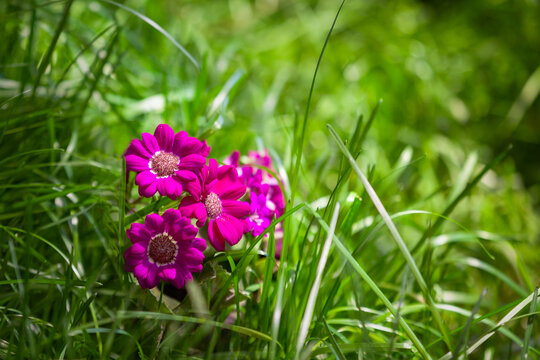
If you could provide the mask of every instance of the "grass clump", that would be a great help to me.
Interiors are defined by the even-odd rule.
[[[445,4],[405,1],[397,3],[347,2],[343,4],[313,1],[150,2],[6,0],[0,6],[0,269],[0,357],[5,358],[339,358],[389,359],[418,358],[536,358],[540,353],[537,330],[538,240],[539,173],[537,164],[538,52],[537,9],[535,3],[494,4],[490,1]],[[286,194],[287,210],[258,237],[246,236],[239,245],[223,253],[207,253],[204,270],[186,289],[175,290],[166,286],[143,291],[123,269],[123,252],[130,245],[124,230],[157,209],[178,207],[178,202],[165,198],[139,199],[132,177],[127,177],[122,155],[131,139],[163,122],[212,143],[212,156],[221,161],[234,150],[269,149]],[[282,256],[276,260],[275,228],[281,223],[284,231]]]

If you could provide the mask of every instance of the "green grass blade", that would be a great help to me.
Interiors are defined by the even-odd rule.
[[[7,233],[14,237],[16,235],[12,232],[20,232],[26,234],[35,238],[41,241],[49,246],[53,249],[63,258],[66,263],[70,265],[74,273],[80,281],[81,280],[81,276],[79,272],[76,268],[74,264],[71,263],[67,255],[66,255],[54,244],[40,236],[34,233],[32,233],[22,229],[8,226],[5,226],[0,224],[0,228],[4,229]]]
[[[32,150],[16,154],[5,158],[1,160],[0,161],[0,165],[21,157],[23,157],[31,155],[37,155],[45,153],[57,152],[64,152],[64,149],[46,148],[48,149],[40,149]]]
[[[308,300],[301,323],[296,347],[297,358],[301,352],[305,342],[313,315],[314,308],[321,283],[322,276],[329,254],[330,249],[335,231],[339,213],[340,203],[337,201],[327,235],[320,257],[316,272],[316,277],[311,288],[308,298]]]
[[[228,102],[229,97],[231,93],[240,82],[245,77],[246,73],[242,70],[237,70],[225,83],[220,91],[213,101],[210,108],[209,113],[209,118],[219,112],[220,108],[224,107]]]
[[[346,360],[346,358],[342,351],[341,351],[340,347],[337,343],[331,331],[325,318],[323,316],[322,320],[324,324],[325,328],[328,333],[334,351],[333,351],[336,356],[339,360]]]
[[[125,217],[124,224],[130,224],[136,221],[153,212],[157,211],[161,208],[168,207],[173,201],[166,197],[160,197],[158,201],[156,201],[133,213]]]
[[[200,318],[185,316],[155,312],[137,311],[118,311],[116,316],[98,321],[98,324],[101,328],[102,325],[115,322],[117,319],[124,320],[128,319],[151,320],[153,321],[158,320],[182,322],[185,322],[197,324],[206,324],[225,329],[244,335],[266,341],[271,342],[273,341],[271,337],[265,334],[253,329],[241,326],[233,325],[211,320],[204,318]],[[87,323],[76,327],[70,331],[70,336],[81,332],[80,331],[94,327],[95,323]],[[278,342],[278,346],[282,346]]]
[[[66,25],[68,20],[71,6],[73,4],[73,0],[68,0],[65,5],[63,13],[55,31],[53,38],[42,60],[39,65],[36,78],[34,84],[32,92],[32,97],[34,98],[36,94],[36,91],[40,83],[42,77],[49,64],[58,40]]]
[[[494,276],[499,279],[510,287],[514,291],[521,296],[527,296],[527,291],[500,270],[476,258],[470,257],[461,257],[459,258],[449,258],[443,261],[452,264],[462,264],[482,270]]]
[[[296,185],[298,180],[305,136],[306,129],[307,125],[313,92],[317,76],[322,60],[325,50],[340,13],[346,0],[343,0],[334,18],[333,22],[325,40],[324,44],[318,59],[316,67],[313,75],[308,97],[306,107],[302,124],[301,133],[297,150],[295,158],[295,163],[291,187],[292,191],[291,198],[291,202],[294,203],[294,199],[295,193],[293,189],[296,189]]]
[[[351,142],[351,148],[350,148],[353,154],[358,154],[365,140],[373,122],[379,108],[383,100],[379,98],[379,100],[372,111],[368,120],[366,124],[362,130],[362,132],[358,140],[354,145]]]
[[[98,40],[106,33],[111,29],[117,26],[116,24],[111,24],[103,29],[98,33],[75,55],[64,69],[64,70],[54,86],[53,93],[55,93],[59,86],[63,81],[69,72],[70,69],[83,54],[85,52]]]
[[[101,1],[113,5],[131,13],[136,16],[143,21],[163,35],[170,41],[174,44],[174,46],[182,52],[199,71],[200,69],[200,65],[190,53],[169,33],[153,20],[142,14],[124,5],[111,0],[99,0]]]
[[[275,240],[274,231],[270,231],[269,235],[267,255],[266,257],[264,275],[262,287],[261,302],[263,314],[269,314],[263,318],[261,329],[264,331],[267,331],[270,318],[270,311],[269,311],[272,299],[271,298],[272,279],[272,274],[276,263],[275,256]]]
[[[521,93],[512,105],[507,116],[507,121],[505,124],[506,132],[511,133],[516,130],[523,118],[527,110],[533,103],[540,93],[540,65],[530,76],[523,87]]]
[[[239,261],[236,269],[231,272],[231,274],[224,283],[219,293],[215,296],[214,305],[210,311],[215,311],[217,306],[219,305],[228,288],[233,280],[235,275],[237,271],[244,268],[247,264],[247,260],[255,247],[263,238],[268,232],[274,229],[276,225],[306,205],[304,204],[300,204],[284,213],[280,218],[276,219],[258,236],[253,240],[249,247]]]
[[[470,192],[480,181],[488,171],[505,158],[513,147],[510,145],[494,159],[486,165],[483,168],[477,176],[465,186],[465,188],[457,195],[453,201],[451,201],[442,213],[443,216],[449,216],[455,208]],[[436,232],[444,222],[444,218],[438,218],[433,225],[426,230],[422,236],[422,237],[411,251],[413,254],[422,246],[426,239]]]
[[[531,315],[527,318],[527,326],[524,338],[522,350],[521,355],[521,360],[524,360],[528,358],[528,353],[529,345],[532,333],[533,326],[538,296],[538,292],[539,288],[536,287],[533,294],[533,298],[531,302],[530,311]]]
[[[125,239],[125,220],[126,198],[126,185],[128,177],[127,172],[126,162],[124,157],[122,157],[122,171],[120,181],[120,189],[119,210],[118,233],[118,246],[120,247],[124,244],[123,240]]]
[[[487,292],[487,288],[484,288],[479,298],[473,308],[465,326],[460,337],[455,349],[455,353],[453,354],[452,359],[453,360],[457,359],[462,347],[467,341],[469,329],[471,324],[474,319],[480,308],[481,303]]]
[[[537,290],[536,290],[528,296],[523,300],[516,306],[505,316],[497,323],[495,327],[479,339],[468,348],[467,353],[469,355],[473,352],[485,342],[492,336],[493,336],[498,329],[503,326],[508,322],[512,320],[520,311],[533,301],[536,301],[538,294]],[[442,357],[438,360],[449,360],[453,357],[451,353],[447,353]]]
[[[396,318],[403,329],[420,354],[425,359],[431,359],[423,344],[420,341],[407,323],[398,313],[388,298],[384,294],[373,280],[354,258],[351,253],[339,239],[335,234],[333,240],[336,247],[342,254],[352,267],[360,276],[383,303],[390,313]],[[307,207],[316,218],[324,229],[328,231],[329,228],[327,224],[315,210],[308,206]]]
[[[360,179],[369,196],[383,219],[402,254],[410,268],[412,273],[421,289],[431,312],[441,332],[446,344],[451,351],[452,346],[448,331],[438,311],[435,306],[428,287],[418,267],[392,220],[375,191],[365,176],[348,150],[332,127],[328,124],[328,128],[337,144],[340,149],[348,159],[354,171]]]

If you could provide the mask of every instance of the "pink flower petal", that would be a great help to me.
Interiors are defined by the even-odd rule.
[[[188,242],[191,246],[191,241],[196,235],[198,231],[197,228],[190,224],[188,224],[184,226],[177,226],[174,231],[175,237],[177,241],[184,242]]]
[[[209,240],[212,246],[218,251],[224,251],[225,249],[225,241],[218,228],[218,226],[215,220],[211,220],[209,221],[208,230],[208,234]]]
[[[213,180],[216,179],[218,172],[218,165],[216,160],[214,159],[209,159],[208,164],[208,175],[206,181],[206,183],[208,183]]]
[[[184,211],[184,207],[185,209],[189,208],[191,212],[192,208],[191,207],[196,204],[197,204],[201,203],[193,197],[191,196],[187,196],[183,198],[180,203],[179,208],[180,211]]]
[[[186,184],[186,182],[184,182],[176,176],[173,176],[170,178],[176,182],[175,187],[176,185],[177,198],[181,196],[184,190],[184,184]]]
[[[240,153],[238,150],[234,150],[228,158],[224,160],[224,163],[231,166],[235,167],[235,168],[239,166]]]
[[[125,269],[128,271],[133,271],[135,267],[136,266],[140,263],[142,263],[143,259],[142,257],[138,257],[132,256],[128,250],[132,249],[130,248],[129,247],[124,255],[125,265]]]
[[[126,259],[125,257],[124,270],[128,272],[133,272],[135,267],[136,266],[140,263],[142,262],[140,261],[142,260],[131,257],[127,257]]]
[[[156,182],[152,182],[145,186],[139,186],[138,192],[141,197],[145,197],[149,198],[153,196],[156,193],[157,189]]]
[[[139,283],[141,283],[141,279],[145,279],[149,270],[147,265],[143,262],[140,263],[135,266],[135,267],[133,272],[135,277],[139,280]]]
[[[198,180],[197,179],[197,177],[194,172],[186,170],[179,170],[175,173],[178,178],[185,183]]]
[[[230,181],[235,182],[239,181],[238,179],[238,175],[237,171],[234,167],[227,165],[223,165],[218,168],[218,172],[217,175],[218,179],[221,179],[226,178]]]
[[[128,248],[124,254],[125,264],[125,269],[128,271],[133,271],[136,265],[142,262],[143,259],[146,254],[146,247],[140,243],[136,243]]]
[[[168,222],[166,225],[166,231],[178,242],[181,247],[183,243],[184,244],[191,244],[191,240],[195,237],[197,233],[197,229],[192,225],[190,220],[183,216],[177,220],[173,222]],[[175,210],[179,213],[179,211]]]
[[[231,216],[227,216],[226,214],[222,214],[222,216],[216,219],[217,226],[221,234],[226,242],[231,246],[237,244],[241,238],[243,234],[243,228],[244,224],[240,221]]]
[[[203,204],[196,200],[192,197],[188,196],[183,199],[182,200],[179,207],[181,214],[190,218],[197,218],[197,226],[199,227],[203,226],[206,221],[207,214]]]
[[[175,135],[173,129],[169,125],[165,124],[161,124],[157,126],[154,135],[159,145],[160,149],[169,152],[171,151],[173,147]]]
[[[203,267],[202,260],[201,261],[191,260],[183,260],[183,265],[188,272],[201,272]]]
[[[133,223],[130,228],[126,231],[127,236],[131,241],[133,243],[141,242],[145,243],[149,241],[151,237],[150,233],[143,224],[135,223]]]
[[[145,243],[138,242],[131,245],[126,251],[127,256],[135,257],[136,258],[141,259],[146,255],[147,247]]]
[[[200,152],[200,154],[206,157],[208,157],[209,154],[211,150],[211,148],[207,143],[205,139],[202,143],[202,148]]]
[[[147,149],[152,155],[159,151],[160,149],[159,145],[155,137],[152,135],[148,133],[143,133],[141,134],[142,138],[142,141],[144,145]]]
[[[158,234],[163,232],[164,230],[164,221],[162,217],[157,214],[153,213],[146,216],[145,221],[145,226],[150,230],[152,234]]]
[[[165,281],[172,281],[176,278],[177,270],[173,267],[168,267],[160,269],[159,273],[159,277]]]
[[[215,185],[212,190],[214,192],[219,196],[221,200],[236,200],[240,198],[244,195],[246,191],[246,187],[242,183],[238,182],[232,182],[228,179],[219,180]]]
[[[193,198],[194,197],[188,196],[182,199],[178,209],[181,213],[182,215],[191,218],[195,217],[194,216],[194,211],[195,211],[194,207],[200,203]]]
[[[180,131],[175,135],[173,147],[172,151],[176,154],[176,155],[181,156],[181,149],[183,145],[188,138],[188,134],[184,131]]]
[[[150,170],[149,164],[149,160],[147,159],[142,158],[137,155],[127,155],[126,158],[126,166],[127,170],[132,171],[139,172],[143,171]]]
[[[197,223],[195,224],[199,227],[203,227],[207,220],[207,213],[206,209],[202,203],[199,203],[195,208],[194,214],[197,219]]]
[[[199,154],[201,151],[203,146],[201,142],[196,138],[192,137],[188,137],[182,144],[180,148],[180,155],[182,156],[186,156],[190,154]]]
[[[206,163],[206,158],[200,155],[196,154],[191,154],[180,158],[181,159],[177,169],[181,170],[185,170],[196,171],[200,170],[202,166]]]
[[[149,266],[148,269],[147,275],[145,280],[146,284],[146,288],[152,288],[158,285],[159,282],[158,271],[156,266]]]
[[[126,151],[125,155],[136,155],[142,158],[148,159],[149,160],[152,156],[152,155],[145,147],[139,139],[134,139],[129,145]]]
[[[200,181],[196,180],[188,183],[184,186],[185,191],[187,191],[193,198],[197,200],[197,201],[201,199],[202,193],[202,189]]]
[[[157,179],[157,189],[159,193],[163,196],[168,196],[171,200],[175,200],[181,196],[182,191],[182,187],[177,181],[170,177],[166,178],[161,178]]]
[[[199,264],[195,265],[188,265],[187,267],[190,272],[201,272],[203,267],[203,265],[202,264]]]
[[[138,186],[142,186],[146,187],[149,186],[152,182],[156,181],[156,175],[151,172],[150,170],[145,170],[147,171],[143,171],[136,175],[135,182]]]
[[[238,218],[243,218],[247,216],[249,214],[250,210],[250,205],[247,203],[242,201],[230,200],[223,200],[222,203],[223,212],[224,212]]]
[[[189,264],[195,266],[201,264],[204,259],[204,254],[200,251],[194,248],[187,248],[189,249],[184,249],[181,256],[182,256],[182,261],[187,264]]]
[[[168,209],[163,213],[162,218],[166,224],[173,224],[178,221],[182,220],[182,215],[179,210],[173,209]]]
[[[168,187],[167,189],[165,178],[160,178],[156,179],[156,185],[158,193],[162,196],[167,196],[168,194]]]
[[[182,271],[184,270],[177,269],[176,274],[176,276],[173,281],[170,282],[176,287],[180,289],[184,287],[187,275],[187,271]]]
[[[194,238],[192,242],[192,246],[197,249],[201,251],[207,250],[206,249],[207,247],[206,242],[204,239],[200,238]]]

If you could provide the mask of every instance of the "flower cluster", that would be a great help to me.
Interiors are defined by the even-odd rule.
[[[283,196],[276,180],[265,172],[247,165],[239,166],[239,153],[235,152],[224,165],[219,166],[215,159],[207,159],[211,149],[205,142],[190,136],[184,131],[176,132],[167,124],[160,124],[153,134],[143,133],[140,139],[133,139],[124,154],[127,170],[136,173],[135,180],[140,197],[151,198],[157,193],[173,200],[181,200],[178,209],[168,209],[161,216],[156,213],[146,216],[144,224],[133,223],[126,233],[132,244],[124,254],[126,271],[133,272],[142,288],[154,288],[160,280],[167,281],[180,288],[193,279],[192,272],[202,271],[206,241],[197,237],[198,229],[204,229],[210,243],[217,251],[224,251],[227,243],[231,246],[237,244],[245,233],[250,233],[257,236],[266,228],[274,216],[281,216],[284,207]],[[249,153],[254,165],[271,166],[271,161],[267,154],[261,156]],[[241,201],[249,188],[249,202]],[[196,219],[195,226],[191,223],[191,219]]]
[[[250,211],[247,220],[251,234],[258,237],[269,225],[274,218],[279,218],[284,212],[285,206],[285,202],[281,187],[277,179],[271,175],[267,169],[276,174],[272,164],[272,160],[266,150],[262,152],[250,151],[244,161],[240,164],[240,153],[237,151],[233,152],[223,163],[236,167],[241,182],[246,186],[249,196]],[[276,227],[275,235],[276,247],[276,256],[279,257],[281,253],[283,230],[280,222]]]

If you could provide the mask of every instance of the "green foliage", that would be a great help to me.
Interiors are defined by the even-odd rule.
[[[340,3],[328,1],[233,0],[219,1],[3,0],[0,5],[0,358],[301,358],[314,357],[379,359],[442,358],[534,358],[540,356],[537,313],[540,253],[534,250],[538,244],[540,192],[539,139],[540,46],[539,7],[534,1],[419,2],[347,1],[337,16]],[[249,237],[226,253],[206,252],[205,269],[187,289],[162,288],[144,292],[123,268],[123,253],[128,246],[125,228],[157,209],[176,207],[179,202],[166,199],[139,199],[132,176],[126,176],[122,155],[131,139],[152,131],[161,122],[207,140],[212,147],[211,156],[222,161],[232,150],[269,149],[286,190],[287,211],[258,238]],[[281,259],[275,260],[275,226],[282,222],[285,235]],[[302,319],[311,319],[306,333],[301,332]],[[326,239],[333,243],[328,254],[323,248]],[[334,223],[330,220],[334,209],[340,209]]]

